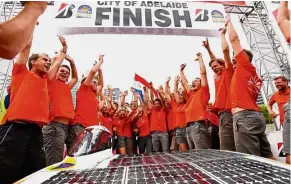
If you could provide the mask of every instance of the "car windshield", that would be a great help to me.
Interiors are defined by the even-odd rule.
[[[84,155],[87,155],[102,151],[107,149],[111,149],[111,137],[110,133],[97,127],[92,127],[94,128],[86,128],[78,137],[76,142],[74,146],[71,150],[68,155],[72,157],[76,157]]]

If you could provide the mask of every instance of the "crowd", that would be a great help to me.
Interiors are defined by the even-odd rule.
[[[97,62],[91,69],[88,75],[81,79],[81,84],[76,95],[76,106],[74,110],[71,90],[78,82],[78,73],[73,59],[67,53],[68,47],[64,38],[59,36],[62,48],[52,59],[46,54],[33,54],[29,57],[32,40],[33,26],[28,40],[19,40],[24,46],[20,51],[12,71],[12,79],[9,89],[9,107],[1,122],[0,129],[0,183],[10,183],[28,175],[46,166],[62,161],[65,147],[70,151],[78,135],[87,127],[100,124],[108,129],[112,136],[115,150],[120,154],[130,154],[171,151],[169,150],[184,151],[191,149],[217,149],[235,151],[274,159],[265,131],[266,127],[264,118],[256,102],[262,85],[262,81],[256,72],[256,68],[252,64],[253,56],[251,52],[242,48],[239,37],[229,17],[226,17],[225,28],[220,29],[221,33],[221,45],[224,58],[216,58],[207,39],[203,44],[212,61],[207,62],[214,73],[214,79],[207,79],[205,62],[200,52],[196,54],[196,61],[200,69],[200,76],[191,81],[187,79],[184,70],[187,64],[182,64],[174,81],[174,86],[172,92],[170,85],[170,76],[165,82],[164,86],[160,86],[156,89],[152,83],[143,89],[144,100],[135,90],[130,89],[134,97],[130,104],[125,101],[128,91],[121,93],[119,103],[114,103],[112,99],[112,89],[109,89],[109,98],[105,97],[103,91],[104,85],[101,67],[104,61],[104,56],[100,55]],[[284,125],[284,152],[288,154],[286,162],[290,164],[290,106],[290,89],[287,78],[279,76],[274,80],[278,91],[272,97],[269,102],[268,110],[274,118],[278,115],[272,111],[272,105],[278,102],[281,122]],[[45,9],[43,2],[32,4],[28,2],[23,14],[31,6],[41,5],[43,9],[38,13],[41,14]],[[213,104],[209,103],[210,95],[210,90],[215,90],[215,100]],[[234,52],[231,59],[230,49],[226,38],[227,32],[231,46]],[[209,89],[208,80],[214,80],[215,89]],[[65,60],[69,61],[70,67],[61,63]],[[286,3],[281,3],[281,9],[286,8]],[[37,16],[29,25],[36,24]],[[94,76],[98,73],[98,79]]]

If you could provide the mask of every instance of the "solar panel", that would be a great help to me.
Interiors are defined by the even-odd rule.
[[[290,170],[267,163],[250,159],[245,154],[214,150],[193,150],[183,153],[178,152],[170,153],[155,153],[139,155],[132,155],[120,156],[112,160],[107,168],[102,168],[86,170],[77,170],[63,171],[52,177],[48,180],[44,182],[45,184],[68,183],[85,183],[89,184],[100,183],[144,184],[155,183],[201,183],[205,184],[228,183],[264,183],[277,184],[290,183]]]

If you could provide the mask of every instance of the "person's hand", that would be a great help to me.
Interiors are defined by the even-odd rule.
[[[221,33],[221,35],[225,35],[227,30],[227,28],[225,27],[221,28],[219,28],[219,30]]]
[[[124,91],[123,96],[127,96],[128,95],[128,91],[126,91],[128,90]]]
[[[206,41],[201,42],[203,43],[203,47],[205,47],[208,51],[210,48],[209,42],[207,37],[206,36]]]
[[[45,1],[25,1],[24,4],[24,6],[32,9],[35,11],[39,11],[41,14],[44,13],[45,9],[46,11],[47,6],[47,2]]]
[[[153,83],[151,81],[149,84],[149,88],[152,89],[153,87]]]
[[[180,79],[180,78],[179,74],[177,77],[176,75],[174,82],[175,80],[175,84],[178,84]]]
[[[130,90],[133,94],[134,93],[136,92],[134,88],[132,87],[131,86]]]
[[[212,103],[208,103],[206,107],[206,111],[211,112],[212,108]]]
[[[274,112],[271,112],[270,114],[274,119],[278,117],[276,116],[280,115]]]
[[[134,133],[135,131],[137,134],[138,130],[139,129],[134,129]]]
[[[195,55],[198,57],[194,60],[197,61],[203,61],[202,56],[203,55],[199,52]]]
[[[74,65],[75,64],[73,58],[71,57],[67,54],[65,58],[66,60],[70,62],[70,64]]]
[[[102,64],[104,60],[103,61],[104,55],[99,55],[98,60],[101,64]]]
[[[168,85],[171,79],[171,77],[168,77],[166,81],[166,82]]]
[[[228,13],[227,16],[225,18],[225,26],[226,26],[231,22],[230,15]]]
[[[148,91],[146,87],[144,85],[143,90],[145,93]]]
[[[186,62],[184,65],[183,63],[180,67],[180,71],[183,71],[185,69],[186,65]]]
[[[116,127],[111,128],[114,130],[112,131],[116,131]]]
[[[58,37],[61,43],[63,48],[62,48],[61,52],[66,53],[67,53],[67,47],[68,49],[67,44],[65,38],[62,36],[58,35]]]
[[[159,93],[163,94],[164,92],[163,87],[164,86],[160,85],[158,91]]]

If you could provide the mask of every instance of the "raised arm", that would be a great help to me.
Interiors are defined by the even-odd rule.
[[[104,85],[104,82],[102,69],[99,69],[98,72],[98,85],[100,85],[103,89]]]
[[[84,84],[87,86],[90,86],[92,81],[93,81],[93,79],[96,74],[100,68],[103,63],[103,55],[100,55],[99,58],[99,62],[92,67],[85,81],[84,80]]]
[[[180,77],[184,87],[187,93],[190,93],[191,89],[190,85],[188,83],[188,81],[187,81],[183,71],[184,71],[184,70],[186,66],[186,64],[182,64],[180,68]]]
[[[282,33],[287,40],[290,39],[290,17],[288,7],[288,1],[281,1],[277,16],[277,21]]]
[[[100,100],[98,105],[99,109],[99,111],[104,107],[106,99],[102,91],[98,94],[100,94]]]
[[[32,36],[29,42],[29,44],[27,44],[25,48],[20,52],[18,57],[16,61],[16,64],[21,65],[26,64],[28,60],[29,56],[32,43]]]
[[[179,103],[179,99],[178,88],[180,77],[178,76],[177,75],[175,79],[174,90],[174,97],[177,104]]]
[[[168,77],[166,82],[165,83],[165,97],[169,103],[172,99],[171,98],[171,93],[169,83],[171,79],[171,77]]]
[[[205,47],[209,55],[211,60],[214,59],[216,59],[216,57],[212,51],[210,47],[210,45],[207,37],[205,42],[204,40],[203,42],[203,47]]]
[[[128,94],[128,91],[124,91],[124,92],[121,97],[121,106],[122,108],[125,104],[125,98]]]
[[[68,55],[67,55],[65,59],[68,61],[69,61],[71,67],[72,73],[71,79],[68,84],[71,88],[72,89],[77,82],[78,80],[78,75],[74,60]]]
[[[20,52],[26,47],[33,34],[37,21],[38,17],[44,12],[47,6],[47,2],[41,2],[32,1],[28,2],[25,2],[25,5],[22,11],[17,15],[11,19],[7,21],[0,24],[0,57],[7,59],[12,59]]]
[[[201,81],[201,86],[207,86],[208,84],[207,77],[206,68],[202,58],[202,54],[200,52],[196,54],[197,56],[196,62],[197,60],[198,62],[200,67]]]
[[[227,30],[225,26],[225,28],[218,29],[221,31],[221,45],[224,57],[225,65],[226,70],[227,68],[232,67],[232,64],[230,56],[229,46],[226,39],[226,35],[225,35]]]
[[[60,41],[62,45],[62,47],[61,51],[57,54],[56,59],[53,63],[53,64],[50,68],[48,74],[48,76],[51,80],[55,78],[56,76],[56,74],[62,64],[62,63],[66,56],[67,50],[67,45],[66,41],[63,36],[58,36]]]
[[[240,43],[240,40],[238,35],[230,19],[229,14],[226,18],[225,24],[228,28],[229,36],[229,40],[231,43],[231,45],[234,51],[235,55],[235,56],[240,53],[243,49]]]
[[[151,81],[150,83],[150,99],[153,103],[154,99],[154,95],[153,90],[155,90],[153,87],[153,85]]]

